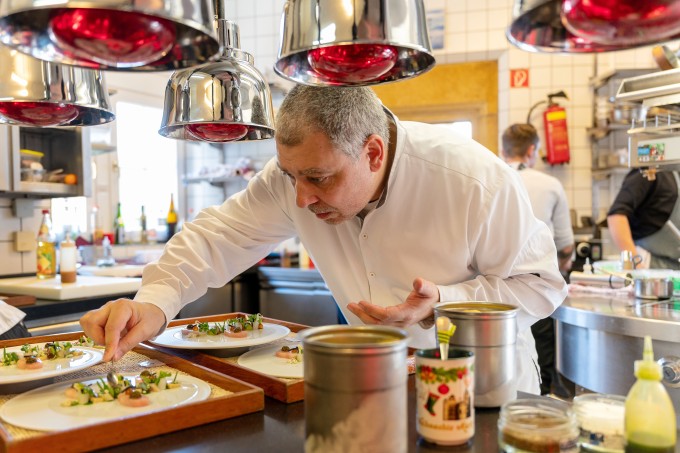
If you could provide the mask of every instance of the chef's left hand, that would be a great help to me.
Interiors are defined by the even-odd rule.
[[[433,311],[433,305],[438,302],[440,297],[438,287],[433,283],[424,279],[419,277],[413,281],[413,290],[402,304],[386,307],[373,304],[369,302],[363,301],[356,303],[349,303],[347,306],[350,311],[358,317],[366,324],[374,324],[389,325],[399,327],[406,327],[414,324],[432,315]]]

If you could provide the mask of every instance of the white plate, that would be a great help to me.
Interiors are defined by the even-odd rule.
[[[75,382],[94,383],[98,378],[83,380],[78,379],[54,384],[29,391],[21,394],[10,400],[0,408],[0,417],[3,421],[22,428],[44,431],[53,431],[71,429],[114,420],[160,411],[180,405],[204,400],[209,397],[211,390],[209,384],[192,376],[184,375],[178,377],[181,387],[174,389],[169,389],[147,395],[151,401],[150,405],[138,408],[122,406],[117,401],[67,407],[60,406],[67,399],[64,394],[65,390]],[[132,377],[136,375],[125,373],[124,377]]]
[[[218,349],[239,348],[253,346],[270,343],[288,335],[290,331],[287,327],[277,324],[263,323],[263,329],[259,329],[251,331],[247,331],[248,336],[244,338],[233,338],[222,335],[208,335],[190,339],[183,338],[181,331],[187,326],[180,326],[169,328],[156,338],[149,342],[157,345],[180,349]]]
[[[238,360],[238,364],[246,368],[262,373],[278,377],[291,378],[303,378],[303,362],[291,363],[289,359],[280,358],[275,356],[276,351],[280,350],[282,345],[278,344],[263,347],[251,350],[241,355]]]
[[[27,382],[35,380],[49,378],[74,372],[95,365],[101,361],[103,356],[103,350],[88,347],[74,346],[73,349],[83,351],[83,355],[79,357],[50,360],[42,360],[44,366],[40,369],[34,370],[25,370],[19,369],[16,365],[6,366],[0,366],[0,385]],[[21,346],[5,348],[7,352],[16,352],[20,357],[24,356],[21,350]],[[42,348],[44,343],[38,344]]]

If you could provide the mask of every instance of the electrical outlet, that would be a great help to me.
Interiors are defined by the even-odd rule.
[[[36,246],[36,239],[33,233],[24,231],[13,231],[14,241],[14,248],[16,252],[26,252],[35,250]]]

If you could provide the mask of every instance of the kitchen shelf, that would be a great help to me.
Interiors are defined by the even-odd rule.
[[[39,182],[35,182],[21,181],[19,184],[19,188],[18,192],[24,193],[41,194],[48,194],[54,196],[62,195],[63,196],[78,196],[78,186],[59,183]]]
[[[186,184],[194,183],[207,182],[214,185],[222,185],[226,183],[234,182],[239,181],[244,181],[244,178],[241,176],[225,176],[213,177],[191,176],[185,176],[182,181]]]

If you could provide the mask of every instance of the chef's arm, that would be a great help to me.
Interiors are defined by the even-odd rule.
[[[564,272],[568,272],[571,268],[572,259],[572,255],[574,250],[573,244],[558,250],[557,254],[558,258],[558,264],[560,271]]]
[[[612,214],[607,217],[608,226],[613,242],[620,251],[629,251],[634,255],[637,253],[635,244],[633,240],[630,225],[627,216],[620,214]]]

